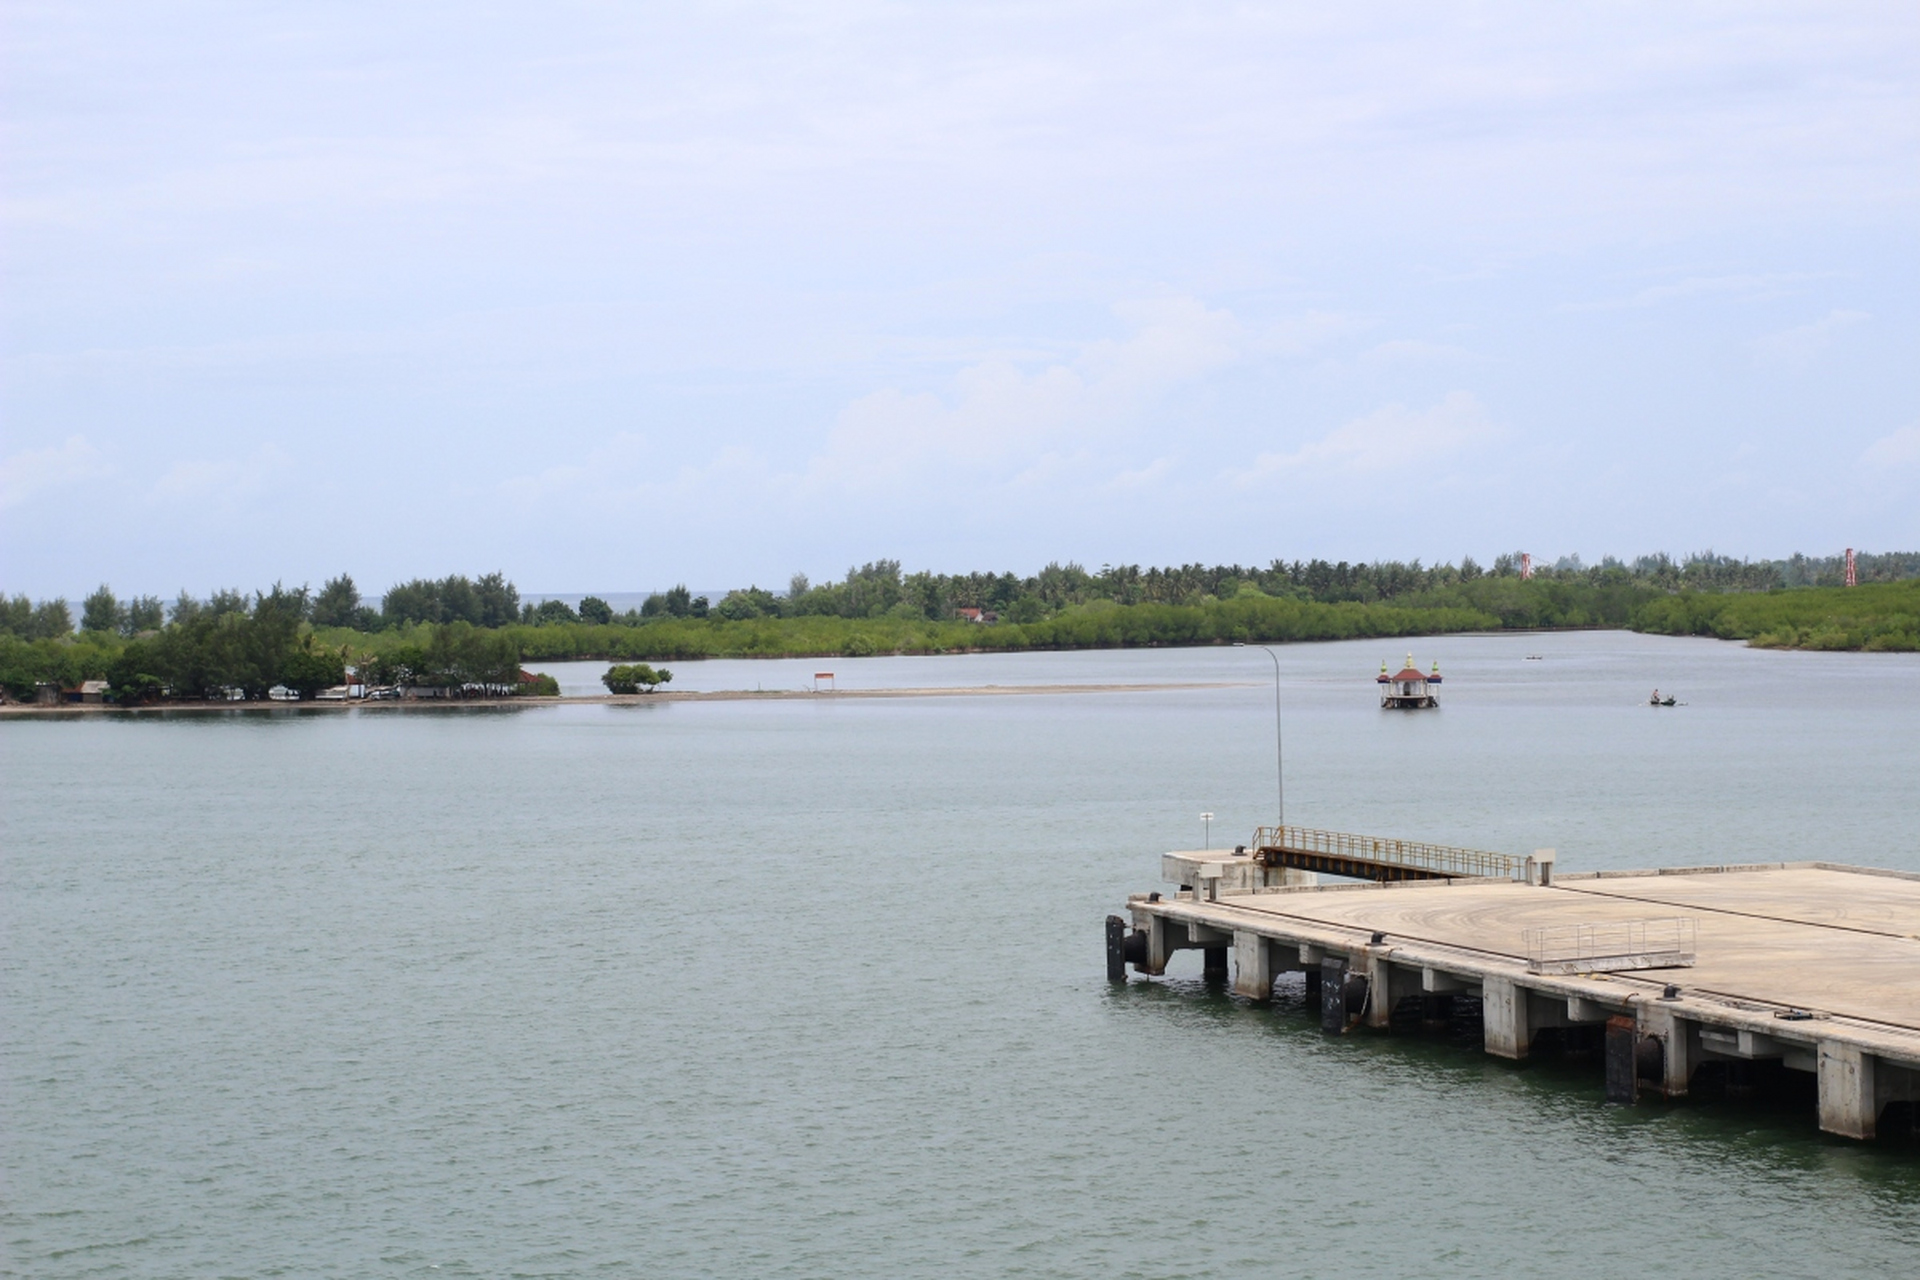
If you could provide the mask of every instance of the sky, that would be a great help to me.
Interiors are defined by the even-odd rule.
[[[0,6],[0,591],[77,598],[105,580],[123,595],[319,582],[345,570],[371,595],[404,578],[502,570],[528,592],[783,584],[884,556],[934,571],[1281,560],[1720,553],[1748,557],[1920,548],[1920,8],[1906,3],[1018,4],[183,4]]]

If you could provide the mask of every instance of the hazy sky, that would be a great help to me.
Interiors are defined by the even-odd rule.
[[[1744,556],[1920,547],[1920,7],[1913,4],[792,4],[178,4],[5,5],[1,590],[77,596],[104,579],[125,594],[320,580],[345,568],[372,594],[398,578],[503,569],[527,591],[775,584],[882,556],[941,570],[1082,563],[1584,554],[1713,549]]]

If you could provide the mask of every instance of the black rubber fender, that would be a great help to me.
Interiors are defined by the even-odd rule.
[[[1660,1037],[1648,1035],[1637,1040],[1634,1055],[1636,1076],[1641,1082],[1659,1085],[1665,1082],[1665,1043]]]
[[[1367,1009],[1369,994],[1369,981],[1364,975],[1350,973],[1344,984],[1342,993],[1345,1014],[1349,1021],[1363,1016]]]

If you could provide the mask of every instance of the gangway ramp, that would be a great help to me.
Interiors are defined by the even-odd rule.
[[[1290,826],[1258,827],[1252,841],[1251,854],[1256,865],[1268,868],[1285,868],[1380,882],[1471,879],[1529,880],[1529,859],[1507,854],[1393,838]]]

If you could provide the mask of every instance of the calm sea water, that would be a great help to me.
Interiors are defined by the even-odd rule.
[[[40,1276],[1079,1276],[1894,1275],[1920,1271],[1920,1159],[1820,1137],[1809,1113],[1721,1104],[1608,1108],[1593,1066],[1509,1065],[1423,1039],[1325,1038],[1297,1004],[1260,1008],[1205,989],[1190,954],[1167,980],[1112,988],[1104,981],[1100,922],[1132,892],[1156,887],[1159,852],[1199,844],[1204,809],[1218,841],[1240,840],[1273,812],[1272,667],[1258,650],[1221,650],[677,665],[675,688],[796,687],[829,668],[843,687],[1180,680],[1247,681],[1239,688],[1068,696],[173,716],[0,723],[4,779],[4,1253],[9,1274]],[[1289,820],[1514,851],[1556,845],[1563,869],[1813,857],[1920,869],[1920,662],[1910,656],[1778,654],[1709,642],[1600,633],[1420,640],[1414,656],[1447,676],[1438,713],[1381,713],[1370,678],[1406,641],[1281,648]],[[1654,685],[1685,701],[1669,711],[1642,705]],[[600,667],[559,670],[584,688]]]

